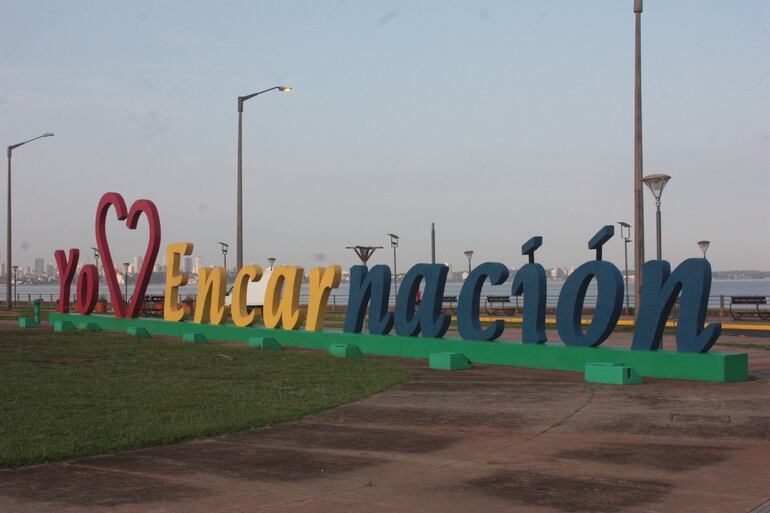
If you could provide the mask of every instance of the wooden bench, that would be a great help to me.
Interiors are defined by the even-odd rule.
[[[511,304],[511,296],[507,295],[487,295],[485,301],[485,310],[488,315],[494,315],[502,312],[503,314],[514,315],[516,311],[515,305],[511,308],[506,309],[506,305]],[[495,305],[500,305],[499,307]]]
[[[443,296],[442,301],[442,311],[450,313],[456,313],[456,305],[458,300],[458,296]],[[447,304],[450,306],[443,306]]]
[[[764,309],[760,309],[760,305],[767,305],[767,296],[732,296],[730,304],[730,315],[735,320],[739,320],[745,315],[754,315],[763,320],[770,320],[770,310]],[[740,308],[734,309],[733,305],[740,305],[755,306],[751,309]]]
[[[145,295],[142,305],[141,311],[141,315],[147,317],[158,317],[163,316],[164,302],[165,297],[162,295]]]

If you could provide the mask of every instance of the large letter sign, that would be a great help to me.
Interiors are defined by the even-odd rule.
[[[193,242],[177,242],[166,245],[166,269],[163,317],[161,333],[168,333],[168,323],[185,322],[186,310],[179,305],[180,288],[188,283],[188,278],[197,279],[198,290],[193,322],[212,326],[183,326],[206,333],[224,333],[233,337],[265,336],[265,329],[305,330],[284,335],[290,342],[313,336],[311,348],[321,344],[363,340],[364,320],[370,335],[388,336],[395,326],[396,337],[376,341],[375,347],[384,343],[405,344],[417,352],[464,348],[470,354],[509,354],[510,344],[502,352],[497,344],[481,344],[499,338],[506,326],[502,319],[481,319],[480,312],[482,289],[486,284],[503,285],[509,277],[509,267],[501,262],[485,262],[471,270],[460,291],[457,312],[457,331],[462,339],[481,342],[469,346],[423,339],[443,338],[450,327],[451,316],[442,309],[448,270],[447,265],[418,263],[406,272],[392,306],[391,267],[356,265],[350,269],[349,295],[342,334],[319,336],[312,332],[322,332],[331,291],[339,286],[343,275],[341,266],[316,267],[305,276],[303,266],[279,266],[265,279],[261,267],[251,263],[240,268],[228,295],[228,272],[222,267],[201,268],[197,276],[189,277],[181,271],[181,259],[192,254]],[[101,197],[96,211],[95,235],[115,318],[138,317],[160,245],[161,229],[157,208],[151,201],[141,198],[128,207],[121,194],[110,192]],[[682,353],[705,353],[714,345],[722,329],[719,322],[705,326],[711,282],[711,267],[706,259],[687,259],[672,271],[667,261],[651,261],[644,264],[641,300],[631,349],[638,351],[660,351],[664,328],[675,301],[680,299],[675,349]],[[562,285],[556,309],[557,331],[563,344],[593,351],[591,358],[606,351],[589,349],[600,345],[611,335],[619,320],[624,291],[621,273],[613,263],[602,260],[602,247],[615,234],[612,224],[600,229],[587,244],[597,257],[579,266]],[[544,238],[536,235],[520,247],[529,260],[514,275],[509,293],[523,297],[522,342],[528,346],[518,346],[523,354],[552,353],[551,349],[536,346],[547,342],[545,327],[547,285],[545,268],[534,260]],[[129,303],[123,298],[106,233],[107,217],[111,212],[131,230],[135,230],[141,218],[147,219],[149,234],[142,267]],[[68,255],[61,249],[54,253],[60,277],[58,319],[69,317],[71,290],[77,273],[76,306],[80,315],[91,315],[96,304],[100,280],[95,264],[78,267],[79,249],[70,249]],[[585,331],[582,319],[586,294],[592,282],[596,283],[597,297],[590,323]],[[305,282],[308,294],[306,305],[299,300]],[[253,301],[265,290],[260,320],[259,303]],[[570,349],[568,354],[585,357],[584,349]],[[677,363],[683,358],[701,358],[693,355],[676,355]],[[232,326],[220,330],[214,326],[228,323]],[[420,288],[424,292],[420,303],[417,298]],[[615,354],[603,362],[619,360]],[[648,357],[636,360],[650,363]],[[377,354],[390,354],[390,349]]]

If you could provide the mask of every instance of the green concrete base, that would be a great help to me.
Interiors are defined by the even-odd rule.
[[[471,365],[467,358],[462,354],[458,353],[443,352],[441,353],[432,353],[429,357],[429,368],[439,370],[466,370],[471,369]]]
[[[274,338],[268,337],[253,337],[248,340],[248,345],[254,347],[269,350],[277,351],[281,351],[282,347]]]
[[[19,327],[24,328],[35,328],[39,327],[39,323],[33,318],[29,317],[21,317],[18,319],[18,323]]]
[[[78,328],[85,331],[92,332],[97,332],[102,331],[102,328],[100,324],[93,322],[85,322],[78,324]]]
[[[188,332],[202,333],[210,340],[221,340],[247,343],[250,338],[259,337],[273,338],[284,347],[325,350],[334,344],[353,344],[366,354],[429,360],[430,354],[445,352],[461,353],[475,365],[483,364],[583,372],[586,364],[598,362],[623,364],[634,369],[642,377],[722,382],[748,381],[748,355],[744,353],[723,352],[695,353],[682,353],[671,351],[633,351],[624,348],[584,347],[565,346],[557,343],[527,344],[500,341],[488,342],[466,340],[342,333],[338,331],[312,332],[300,330],[293,331],[258,327],[239,328],[231,324],[220,325],[200,324],[189,322],[172,322],[151,318],[123,319],[108,315],[88,315],[50,313],[49,322],[65,320],[77,325],[87,322],[97,323],[105,330],[121,332],[132,326],[143,326],[150,334],[179,337]]]
[[[197,332],[186,332],[182,334],[182,338],[183,342],[198,344],[204,344],[208,343],[208,339],[203,333]]]
[[[619,363],[593,362],[586,364],[584,378],[586,382],[627,385],[628,384],[642,384],[642,378],[634,369]]]
[[[356,358],[363,358],[363,354],[360,349],[357,345],[349,344],[333,344],[328,347],[329,354],[335,357]]]
[[[151,336],[145,328],[141,327],[132,327],[127,328],[127,334],[137,337],[142,338],[150,338]]]
[[[76,330],[74,323],[67,321],[54,321],[54,332],[68,332]]]

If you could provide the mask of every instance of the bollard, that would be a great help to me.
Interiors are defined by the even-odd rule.
[[[41,320],[41,308],[42,300],[40,299],[36,299],[32,301],[33,307],[33,317],[35,321],[39,324],[40,324]]]
[[[725,313],[725,306],[724,295],[720,295],[720,306],[719,313],[720,317],[724,317]]]

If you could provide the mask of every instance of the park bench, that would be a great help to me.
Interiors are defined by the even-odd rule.
[[[145,295],[142,305],[141,315],[147,317],[159,317],[163,315],[164,305],[164,295]]]
[[[443,296],[442,301],[442,310],[449,313],[456,313],[456,304],[458,300],[458,296]],[[448,306],[444,305],[448,304]]]
[[[511,304],[511,297],[508,295],[490,295],[486,296],[485,305],[485,310],[488,315],[493,315],[501,313],[510,315],[514,315],[516,311],[515,305],[511,308],[506,309],[506,305]]]
[[[767,296],[732,296],[730,304],[730,315],[735,320],[739,320],[745,315],[755,315],[759,318],[765,320],[770,320],[770,310],[760,308],[761,305],[767,305]],[[734,305],[739,305],[752,306],[755,308],[734,308]]]

